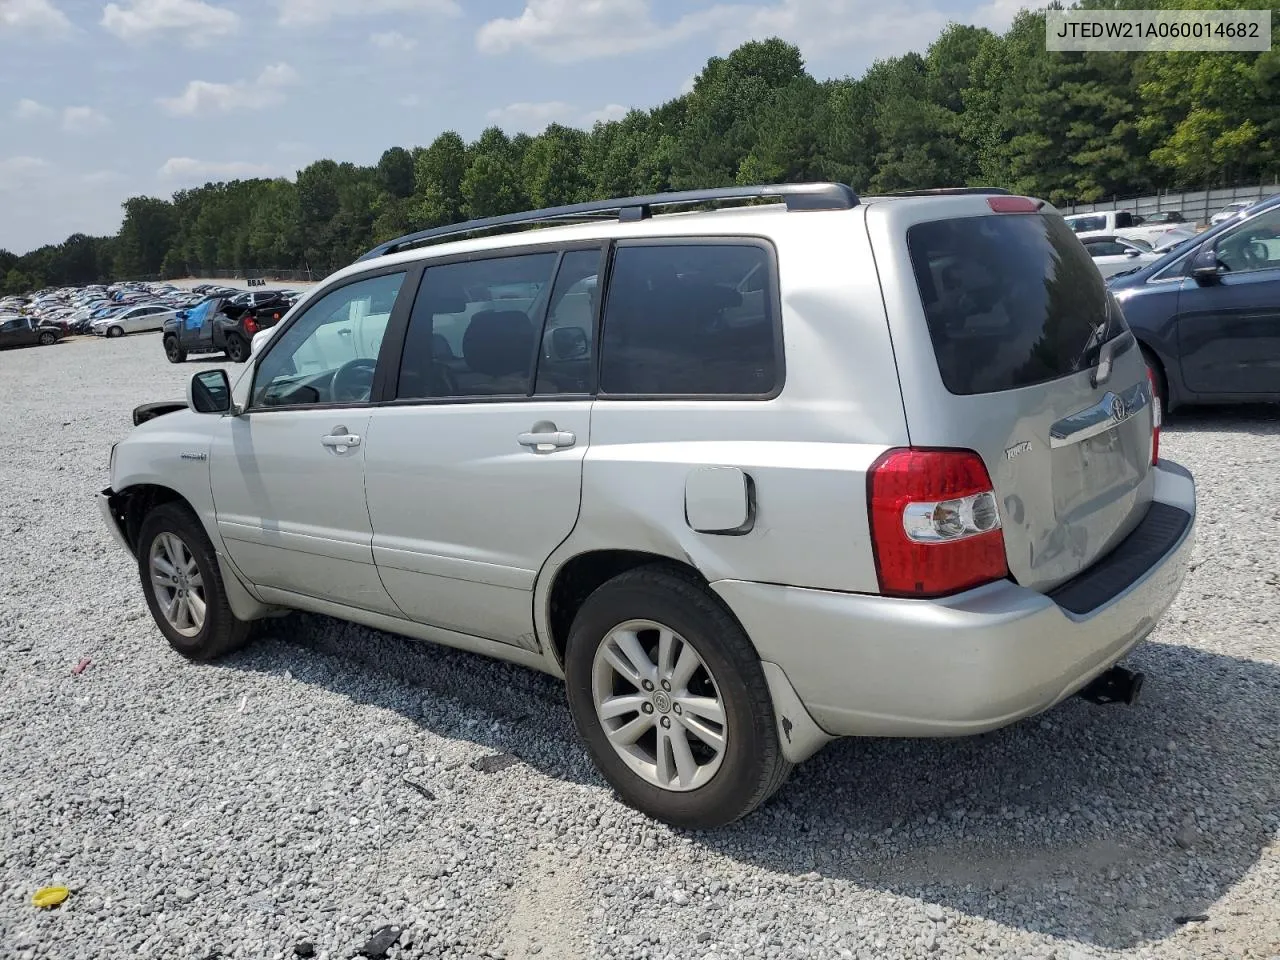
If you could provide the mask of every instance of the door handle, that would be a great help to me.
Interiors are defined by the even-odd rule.
[[[344,453],[347,449],[357,447],[361,444],[361,438],[359,435],[347,434],[335,435],[322,436],[321,441],[323,446],[334,449],[337,453]]]
[[[572,447],[576,442],[576,436],[573,432],[565,431],[547,431],[543,432],[527,432],[519,434],[517,438],[519,444],[532,449],[536,452],[548,452],[552,450]]]

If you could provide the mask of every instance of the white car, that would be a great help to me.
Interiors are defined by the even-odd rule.
[[[127,334],[160,330],[165,322],[177,314],[175,309],[161,305],[146,305],[136,307],[115,315],[103,318],[93,323],[92,329],[96,336],[117,337]]]
[[[1241,213],[1253,205],[1254,201],[1235,201],[1224,206],[1221,210],[1214,214],[1210,221],[1210,225],[1215,225],[1221,222],[1235,218]]]
[[[1168,223],[1147,224],[1144,218],[1129,211],[1110,210],[1068,215],[1063,217],[1071,230],[1079,236],[1104,236],[1121,237],[1128,240],[1141,240],[1151,245],[1157,244],[1173,227]]]
[[[632,806],[683,829],[712,829],[744,816],[780,787],[791,769],[836,736],[959,736],[1000,728],[1079,693],[1092,701],[1133,703],[1143,681],[1117,663],[1151,631],[1177,594],[1194,548],[1195,484],[1188,471],[1162,457],[1152,376],[1124,317],[1058,213],[1038,199],[977,190],[863,200],[844,184],[782,184],[614,199],[456,224],[385,242],[311,291],[259,342],[234,382],[221,366],[196,372],[184,401],[138,406],[133,433],[112,448],[99,508],[134,569],[158,630],[183,657],[210,661],[251,640],[251,621],[297,608],[487,655],[564,677],[570,714],[603,778]],[[782,202],[667,216],[668,208],[764,198]]]
[[[1123,271],[1143,267],[1160,259],[1163,254],[1154,252],[1145,242],[1107,235],[1084,237],[1080,240],[1104,279]]]

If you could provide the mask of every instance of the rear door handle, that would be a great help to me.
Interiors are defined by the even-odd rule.
[[[536,452],[548,452],[552,450],[573,447],[576,442],[576,435],[568,431],[550,431],[546,432],[531,432],[521,433],[517,438],[518,442],[523,446],[531,448]]]

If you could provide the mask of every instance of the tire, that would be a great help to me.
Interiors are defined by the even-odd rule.
[[[1153,375],[1159,400],[1162,416],[1167,416],[1168,410],[1168,390],[1167,379],[1161,362],[1150,349],[1144,346],[1141,351],[1144,362]]]
[[[154,620],[172,647],[183,656],[194,661],[211,661],[241,647],[249,640],[251,623],[237,619],[230,608],[214,550],[199,520],[186,506],[171,502],[162,504],[151,511],[141,525],[138,540],[138,569],[147,603]],[[180,601],[173,619],[163,607],[174,609],[174,601],[183,588],[204,603],[204,617],[197,622],[198,608],[188,604],[185,617]],[[154,556],[179,572],[169,579],[176,587],[168,588],[157,581],[165,568],[155,566]]]
[[[773,705],[757,652],[735,619],[700,582],[679,570],[661,564],[631,570],[604,584],[588,597],[575,617],[567,644],[565,666],[571,716],[597,768],[625,803],[653,818],[684,829],[710,829],[727,825],[750,813],[779,788],[793,767],[783,756],[777,733]],[[616,646],[607,647],[620,627],[632,629],[655,679],[660,678],[657,627],[670,630],[675,683],[670,691],[629,681],[605,659],[602,649],[622,650]],[[717,753],[686,727],[690,721],[723,736],[723,748]],[[619,709],[611,719],[602,719],[596,705],[612,696],[627,697],[633,708]],[[615,747],[605,724],[618,740],[620,728],[649,724],[631,746]],[[693,673],[680,682],[683,645],[689,645],[700,661]],[[678,736],[685,738],[685,770],[692,758],[697,774],[684,776],[675,748]],[[664,735],[672,745],[664,770],[657,757]],[[706,720],[708,703],[719,705],[723,724]],[[702,704],[696,711],[679,705],[694,702]],[[669,723],[664,734],[656,722]]]
[[[47,346],[54,344],[58,339],[56,335],[50,332],[44,332],[39,337],[38,341],[40,345]]]
[[[118,326],[113,326],[107,329],[107,338],[115,338],[122,337],[124,333],[123,329]]]
[[[228,333],[225,337],[225,353],[229,360],[236,363],[243,363],[247,361],[250,352],[249,345],[238,333]]]
[[[181,347],[176,337],[172,335],[168,335],[163,338],[163,344],[167,359],[173,364],[183,363],[186,359],[186,353]]]

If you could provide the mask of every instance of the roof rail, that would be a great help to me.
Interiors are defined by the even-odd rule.
[[[543,223],[585,221],[616,218],[623,222],[649,219],[653,214],[653,208],[725,201],[775,197],[784,200],[788,211],[847,210],[859,205],[859,197],[849,185],[834,183],[790,183],[786,184],[740,186],[684,191],[589,202],[484,218],[415,232],[379,245],[359,258],[359,262],[391,254],[425,242],[501,228],[522,226]]]
[[[936,188],[896,191],[885,194],[885,196],[903,197],[918,196],[959,195],[1009,195],[1010,191],[1004,188],[992,187],[944,187]]]

